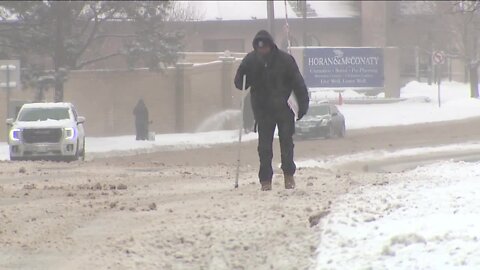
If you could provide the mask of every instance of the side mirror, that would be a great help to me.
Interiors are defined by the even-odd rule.
[[[77,123],[79,124],[83,124],[86,120],[85,117],[79,116],[78,119]]]
[[[8,118],[10,119],[6,119],[6,123],[8,126],[12,126],[14,122],[14,119],[12,118]]]

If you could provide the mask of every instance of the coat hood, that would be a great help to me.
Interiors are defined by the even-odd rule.
[[[276,45],[273,39],[273,38],[269,32],[265,30],[260,30],[255,36],[253,40],[252,45],[255,50],[258,48],[258,42],[261,40],[266,43],[268,43],[273,47],[271,48],[276,48]]]

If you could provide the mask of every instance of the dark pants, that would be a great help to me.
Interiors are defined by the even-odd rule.
[[[279,142],[280,141],[282,169],[285,175],[294,175],[296,170],[296,166],[293,159],[294,151],[293,135],[295,130],[295,121],[293,112],[290,110],[284,110],[279,112],[267,112],[263,114],[257,119],[258,125],[258,132],[259,136],[258,143],[258,151],[260,162],[259,178],[260,182],[271,182],[273,175],[272,163],[273,153],[273,143],[275,128],[278,127]]]

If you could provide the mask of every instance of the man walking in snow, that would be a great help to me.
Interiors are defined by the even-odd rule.
[[[251,87],[251,103],[255,120],[258,125],[258,152],[260,161],[259,178],[262,191],[272,190],[272,182],[273,172],[272,165],[273,151],[272,147],[275,130],[277,126],[280,143],[282,168],[284,175],[285,189],[293,189],[295,185],[294,177],[296,166],[293,159],[294,151],[293,135],[295,131],[295,116],[287,102],[293,90],[297,98],[299,107],[297,120],[301,119],[308,111],[309,101],[308,91],[303,78],[293,57],[289,54],[278,49],[271,35],[266,30],[261,30],[256,35],[252,43],[254,50],[245,56],[238,69],[235,78],[235,85],[238,89],[242,89],[243,75],[247,76],[246,88]]]

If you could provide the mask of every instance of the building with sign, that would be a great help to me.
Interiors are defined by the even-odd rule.
[[[259,29],[268,29],[266,1],[236,1],[232,7],[232,1],[190,1],[197,5],[206,5],[207,11],[195,20],[166,22],[166,27],[171,30],[182,30],[185,34],[184,45],[186,53],[183,63],[170,67],[164,72],[151,72],[145,69],[128,70],[125,59],[120,56],[88,65],[82,71],[71,71],[65,86],[65,99],[75,103],[84,116],[95,121],[87,121],[88,133],[95,136],[125,135],[132,131],[123,123],[131,121],[131,102],[143,96],[151,103],[152,115],[162,115],[162,121],[155,121],[151,129],[158,133],[195,131],[198,123],[219,111],[238,107],[238,93],[232,84],[234,73],[242,57],[250,50],[253,36]],[[418,47],[424,51],[434,42],[447,46],[437,34],[430,30],[431,25],[417,22],[415,18],[423,21],[433,17],[436,13],[429,13],[417,7],[420,2],[408,1],[396,2],[364,1],[307,1],[307,21],[303,20],[301,11],[296,5],[297,1],[287,1],[287,12],[292,45],[292,51],[309,84],[314,88],[342,88],[357,87],[378,90],[384,88],[386,97],[398,97],[401,84],[415,78],[416,61],[423,72],[432,61],[432,53],[420,53],[416,60],[414,48]],[[286,49],[285,14],[284,1],[275,1],[274,34],[279,47]],[[99,45],[88,49],[86,58],[118,50],[122,45],[118,38],[106,38]],[[107,23],[107,32],[113,36],[125,35],[132,31],[132,25],[125,21],[112,21]],[[13,108],[18,108],[22,103],[33,100],[33,91],[12,91]],[[0,95],[0,104],[6,104],[6,91]],[[0,126],[0,141],[5,137],[5,126]],[[7,115],[5,109],[0,111],[0,118],[5,119]],[[47,91],[45,99],[52,100],[52,91]],[[303,47],[305,37],[305,45],[318,46],[315,50]],[[454,72],[457,67],[450,61],[450,66]],[[426,81],[426,74],[422,72],[421,80]],[[444,47],[434,49],[448,51]],[[199,6],[196,11],[203,10]]]
[[[275,39],[280,48],[286,49],[287,45],[285,10],[287,11],[291,46],[362,47],[396,47],[400,49],[401,72],[403,77],[414,78],[416,74],[416,68],[420,69],[422,77],[426,77],[431,57],[432,46],[444,46],[438,49],[446,50],[449,43],[436,29],[432,22],[436,15],[429,1],[307,1],[307,21],[302,18],[302,10],[297,1],[287,1],[286,10],[284,1],[274,1],[274,9],[275,19],[273,25]],[[247,52],[251,50],[251,41],[255,33],[260,29],[268,29],[267,6],[266,1],[189,1],[185,9],[191,11],[190,20],[168,21],[166,27],[171,30],[181,30],[186,34],[183,43],[186,52]],[[126,67],[125,60],[119,57],[91,64],[85,69],[116,69]],[[120,45],[117,39],[104,41],[101,47],[92,49],[92,54],[101,50],[110,51],[118,49]],[[111,22],[110,29],[113,34],[121,34],[130,29],[127,22]],[[456,61],[451,68],[454,75],[460,80],[463,66]],[[443,2],[437,5],[451,5]]]
[[[274,9],[275,19],[273,25],[275,39],[280,48],[286,49],[287,43],[285,12],[288,17],[291,46],[362,47],[399,47],[402,76],[411,78],[416,76],[416,69],[421,69],[421,75],[425,77],[429,66],[431,66],[431,49],[448,50],[450,39],[436,29],[434,23],[439,10],[433,10],[431,1],[306,1],[306,20],[303,19],[303,11],[299,1],[284,1],[274,1]],[[183,41],[184,51],[191,52],[247,52],[251,50],[251,41],[255,33],[260,29],[268,29],[267,6],[266,1],[179,1],[189,13],[189,19],[174,20],[166,22],[166,29],[183,31],[186,35]],[[123,69],[127,67],[125,57],[119,56],[85,66],[84,69]],[[101,45],[90,49],[86,59],[99,53],[115,51],[122,47],[121,39],[105,38]],[[111,36],[128,34],[132,30],[129,22],[111,21],[108,26]],[[455,76],[462,73],[463,66],[450,62]],[[443,5],[441,9],[446,9],[453,3],[438,1],[433,5]]]

